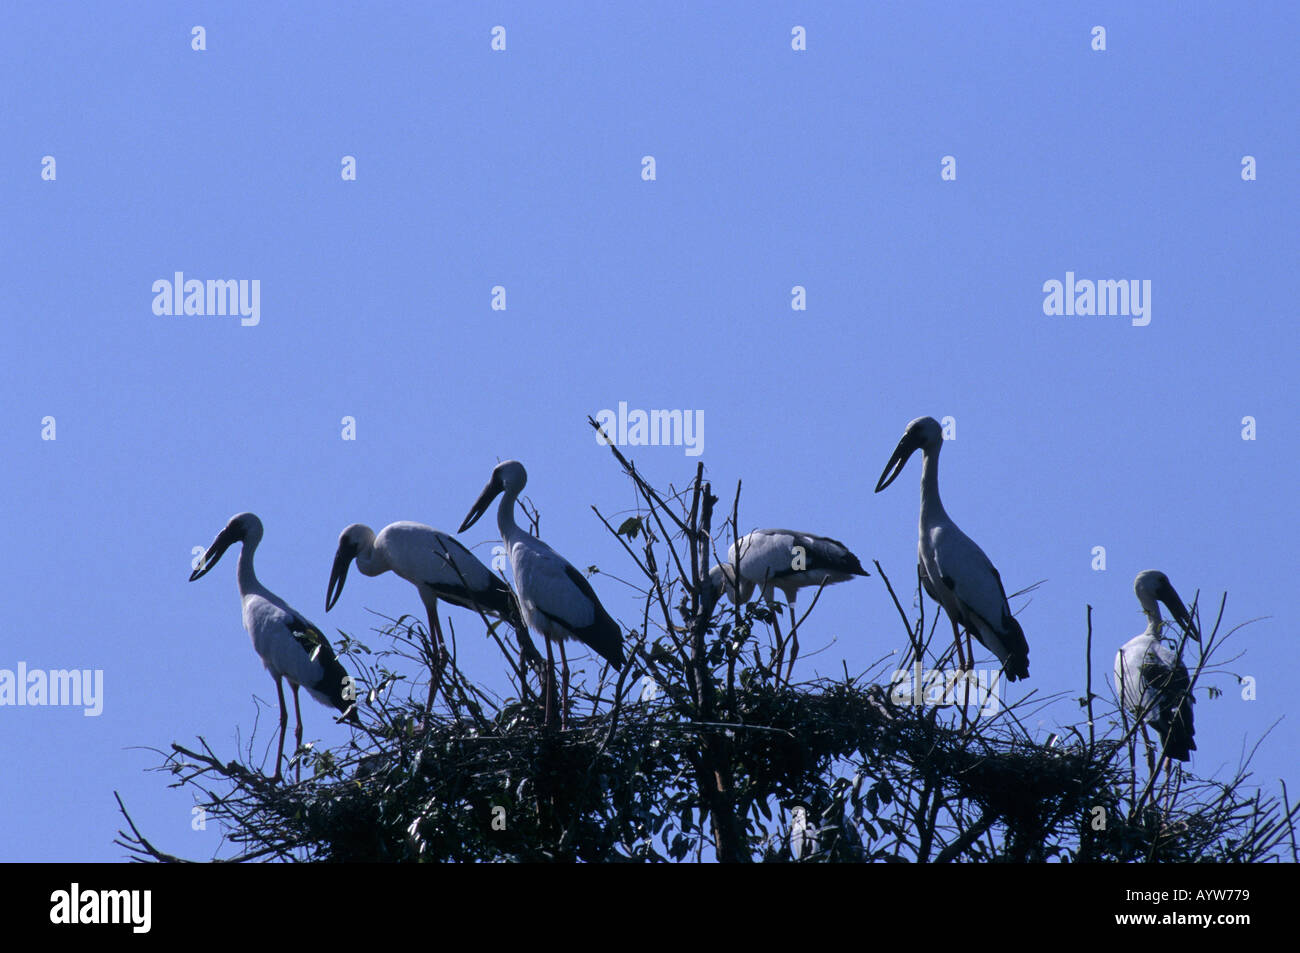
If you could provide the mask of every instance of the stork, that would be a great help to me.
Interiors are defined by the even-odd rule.
[[[526,484],[527,476],[524,466],[517,461],[509,460],[496,465],[488,482],[458,530],[461,534],[475,524],[498,495],[502,495],[497,514],[498,527],[512,567],[518,599],[525,623],[545,638],[547,657],[544,724],[551,725],[551,699],[554,692],[554,666],[551,642],[559,642],[562,666],[561,719],[567,725],[567,697],[569,673],[563,642],[571,637],[590,647],[618,670],[625,662],[620,628],[603,607],[586,578],[567,561],[547,545],[519,527],[514,518],[515,502]]]
[[[232,517],[201,558],[199,567],[192,572],[189,581],[195,581],[208,573],[232,544],[243,542],[237,568],[237,583],[241,597],[243,622],[264,665],[276,682],[280,713],[280,729],[274,781],[279,781],[288,719],[282,680],[288,680],[292,690],[296,720],[296,750],[301,749],[303,733],[298,691],[301,685],[320,703],[332,706],[343,713],[343,719],[355,726],[360,725],[355,703],[355,688],[352,680],[337,659],[329,641],[320,630],[259,582],[254,571],[254,553],[263,535],[263,526],[256,514],[245,512]]]
[[[960,665],[965,669],[972,663],[961,659],[959,624],[998,658],[1009,681],[1028,677],[1028,645],[1021,627],[1011,612],[999,573],[980,547],[956,526],[943,508],[938,489],[938,460],[943,441],[941,424],[929,416],[911,420],[879,479],[874,492],[881,492],[897,478],[914,452],[920,448],[923,455],[918,549],[920,578],[927,594],[944,608],[951,621]]]
[[[715,564],[709,572],[708,594],[714,601],[724,592],[735,602],[749,602],[756,586],[760,586],[763,598],[770,602],[776,589],[780,589],[789,603],[794,604],[799,588],[821,586],[847,581],[856,576],[869,576],[857,557],[840,541],[809,533],[780,529],[760,529],[750,533],[731,545],[726,563]],[[736,585],[737,567],[740,582]]]
[[[1141,726],[1150,757],[1150,747],[1146,732],[1147,723],[1155,728],[1160,742],[1162,765],[1166,758],[1186,762],[1194,749],[1193,699],[1187,670],[1177,653],[1162,641],[1163,623],[1157,600],[1163,602],[1187,635],[1199,643],[1200,635],[1187,609],[1163,571],[1148,570],[1137,574],[1133,588],[1148,621],[1147,629],[1120,647],[1115,660],[1115,683],[1121,706],[1132,713]]]
[[[445,658],[447,653],[438,618],[437,605],[440,598],[448,603],[494,616],[506,622],[516,630],[523,656],[528,662],[540,663],[541,658],[525,627],[513,594],[507,585],[452,536],[420,523],[401,521],[386,526],[377,534],[368,526],[358,523],[347,526],[340,535],[326,596],[326,612],[330,611],[341,595],[349,568],[354,559],[361,574],[374,577],[390,570],[415,586],[427,611],[430,635],[435,639],[441,656]]]

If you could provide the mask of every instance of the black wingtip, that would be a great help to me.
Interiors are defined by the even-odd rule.
[[[854,553],[848,552],[842,569],[849,574],[855,576],[861,576],[865,577],[870,575],[862,565],[860,560]]]
[[[541,665],[545,660],[536,647],[529,634],[527,628],[520,624],[515,627],[517,639],[519,643],[523,660],[527,663],[533,665]]]
[[[1028,664],[1027,659],[1019,658],[1010,658],[1006,663],[1004,667],[1004,674],[1008,681],[1013,682],[1023,679],[1027,679],[1029,676]]]
[[[621,671],[626,663],[626,659],[623,647],[623,633],[616,623],[606,615],[607,624],[600,631],[600,638],[591,643],[592,648],[617,670]]]
[[[1181,724],[1176,721],[1174,726],[1169,731],[1164,743],[1164,757],[1183,762],[1191,760],[1191,751],[1196,750],[1196,745],[1190,729],[1185,725]],[[1163,736],[1166,732],[1160,732]]]
[[[601,644],[592,646],[607,662],[617,670],[621,671],[626,663],[626,659],[622,643],[622,633],[615,627],[613,636],[602,640]]]
[[[1191,760],[1191,756],[1190,751],[1195,750],[1195,744],[1190,742],[1182,745],[1176,745],[1172,742],[1165,748],[1165,755],[1167,758],[1181,762],[1186,762]]]
[[[1008,681],[1012,682],[1029,677],[1028,655],[1029,651],[1027,640],[1020,625],[1016,619],[1008,613],[1006,617],[1007,634],[1013,643],[1010,647],[1011,653],[1004,663],[1004,673]]]
[[[1195,698],[1188,692],[1182,698],[1177,708],[1164,716],[1156,727],[1159,734],[1164,740],[1165,756],[1181,762],[1190,761],[1190,752],[1196,750],[1194,738],[1194,716],[1192,706]]]

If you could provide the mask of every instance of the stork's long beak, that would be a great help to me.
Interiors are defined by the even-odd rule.
[[[192,572],[189,581],[194,581],[202,577],[214,567],[224,553],[239,538],[229,526],[221,531],[213,542],[202,556],[199,567]]]
[[[920,445],[918,439],[908,432],[900,440],[882,473],[875,488],[877,493],[889,486],[898,476],[902,471],[911,455]]]
[[[1165,604],[1174,618],[1194,641],[1200,642],[1200,634],[1196,629],[1192,617],[1172,585],[1167,582],[1156,594],[1157,598]]]
[[[333,564],[326,597],[326,612],[330,611],[337,602],[343,590],[346,577],[352,561],[356,554],[356,549],[344,542],[339,545]]]
[[[494,471],[493,476],[476,501],[463,522],[457,532],[462,533],[476,523],[493,501],[505,488]]]

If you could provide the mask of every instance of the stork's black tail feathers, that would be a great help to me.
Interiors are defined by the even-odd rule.
[[[513,593],[508,591],[508,595],[501,618],[514,628],[523,658],[528,664],[539,665],[543,662],[543,657],[536,647],[530,635],[528,627],[524,621]]]
[[[853,575],[865,577],[869,577],[870,573],[863,568],[858,558],[850,552],[846,561],[847,565],[845,571]]]
[[[598,613],[601,617],[597,624],[583,631],[582,639],[617,670],[622,670],[626,661],[623,648],[623,634],[617,623],[602,610]]]
[[[1152,721],[1164,748],[1164,756],[1182,762],[1190,760],[1190,752],[1196,750],[1194,739],[1194,721],[1193,708],[1194,698],[1188,689],[1187,673],[1184,669],[1180,672],[1171,673],[1168,701],[1162,696],[1162,704]],[[1178,702],[1176,709],[1171,705],[1174,700]]]
[[[290,621],[290,632],[303,650],[314,660],[322,666],[322,674],[315,684],[303,685],[320,703],[330,705],[346,715],[344,719],[354,726],[361,726],[356,709],[356,694],[355,683],[338,660],[329,639],[315,626],[300,616],[294,614]]]
[[[518,603],[512,590],[506,584],[501,583],[480,597],[487,609],[514,629],[524,659],[527,663],[537,665],[542,663],[543,657],[537,649],[531,637],[527,626],[522,617]]]
[[[1004,621],[1007,629],[1005,642],[1009,643],[1010,653],[1002,666],[1006,678],[1012,682],[1029,677],[1028,658],[1029,651],[1027,641],[1020,625],[1016,619],[1008,613]]]
[[[808,567],[827,569],[853,576],[867,577],[871,574],[862,566],[858,557],[841,541],[827,537],[820,537],[809,534],[792,533],[796,539],[806,538],[812,542],[822,544],[813,547],[815,565]]]
[[[331,705],[344,714],[341,720],[358,727],[361,725],[356,704],[356,689],[354,681],[334,655],[328,645],[328,641],[323,641],[320,655],[325,669],[322,679],[314,688],[316,692],[326,697]]]
[[[530,635],[528,628],[521,621],[514,625],[516,634],[524,661],[530,664],[539,665],[543,662],[543,657],[538,650]]]

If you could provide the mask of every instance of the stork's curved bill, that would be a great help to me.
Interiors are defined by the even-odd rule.
[[[490,479],[470,509],[457,532],[463,533],[475,524],[487,510],[495,499],[505,490],[501,469],[500,465],[494,469]]]
[[[359,546],[341,539],[332,565],[330,578],[327,587],[325,608],[328,613],[337,603],[342,593],[349,569],[359,550]]]
[[[230,546],[242,539],[244,534],[239,522],[245,514],[241,514],[232,518],[217,536],[204,553],[200,559],[199,567],[193,570],[189,578],[191,582],[203,577],[216,565]]]
[[[932,420],[934,418],[921,418],[910,423],[881,473],[873,492],[879,493],[895,481],[902,472],[913,453],[925,445],[927,438],[927,428],[918,425],[919,421]],[[940,430],[939,437],[941,447],[942,435]]]

